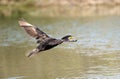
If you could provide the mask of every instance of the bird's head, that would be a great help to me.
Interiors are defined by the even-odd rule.
[[[71,35],[67,35],[65,36],[61,39],[65,42],[76,42],[77,40]]]

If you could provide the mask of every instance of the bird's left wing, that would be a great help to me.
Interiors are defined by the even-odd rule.
[[[47,34],[42,31],[37,27],[36,27],[33,25],[29,23],[24,20],[20,20],[18,21],[20,26],[24,28],[27,33],[31,36],[37,39],[38,40],[40,41],[38,42],[44,41],[46,39],[50,38]]]

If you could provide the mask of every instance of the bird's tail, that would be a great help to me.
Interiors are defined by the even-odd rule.
[[[30,52],[26,54],[28,55],[25,56],[30,57],[38,53],[40,51],[38,49],[34,49]]]

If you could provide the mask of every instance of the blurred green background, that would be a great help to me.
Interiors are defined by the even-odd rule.
[[[0,17],[4,18],[5,17],[14,17],[14,18],[26,16],[27,14],[27,16],[40,17],[60,17],[58,16],[63,17],[79,17],[88,16],[86,17],[91,16],[101,16],[116,15],[120,15],[120,0],[0,0]]]

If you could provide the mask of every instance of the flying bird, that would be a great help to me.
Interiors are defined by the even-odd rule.
[[[31,56],[40,52],[48,50],[58,45],[59,45],[64,42],[76,42],[77,40],[71,35],[67,35],[63,37],[60,39],[53,38],[49,36],[44,32],[37,27],[29,23],[23,19],[20,19],[18,22],[20,26],[24,28],[24,29],[27,33],[28,34],[33,37],[37,40],[38,46],[26,55],[28,56],[26,57],[31,57]]]

